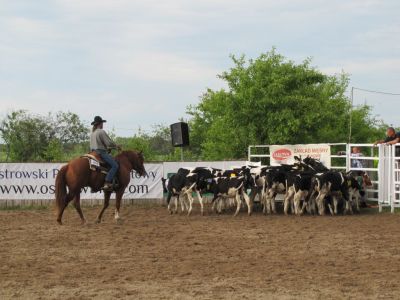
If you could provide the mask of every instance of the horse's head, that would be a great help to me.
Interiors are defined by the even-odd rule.
[[[144,165],[144,157],[142,151],[139,152],[135,151],[126,151],[125,154],[127,157],[132,166],[133,170],[135,170],[140,176],[144,176],[147,174]]]

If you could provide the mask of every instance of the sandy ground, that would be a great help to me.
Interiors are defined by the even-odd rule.
[[[395,298],[400,298],[400,215],[382,214],[364,214],[352,216],[324,217],[264,216],[258,212],[249,217],[242,212],[238,217],[209,215],[202,217],[197,212],[189,218],[182,215],[169,215],[164,207],[129,206],[122,209],[123,225],[115,225],[113,218],[113,208],[109,209],[102,224],[93,224],[98,208],[84,208],[89,224],[81,227],[76,211],[70,209],[66,211],[63,226],[57,226],[52,210],[22,211],[0,211],[0,299],[16,298],[29,299],[37,298],[46,299],[112,299],[119,298],[142,299],[271,299]]]

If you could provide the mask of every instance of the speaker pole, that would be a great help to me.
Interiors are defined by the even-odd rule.
[[[184,147],[180,147],[181,151],[181,161],[183,162],[184,161],[183,148]]]

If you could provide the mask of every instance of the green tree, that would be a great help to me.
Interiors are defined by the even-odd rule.
[[[88,139],[88,130],[76,114],[60,112],[54,115],[49,113],[47,116],[33,115],[21,110],[8,114],[2,121],[0,125],[0,130],[1,136],[6,146],[7,158],[13,161],[27,161],[50,160],[55,160],[62,157],[62,153],[75,145]]]
[[[338,76],[328,76],[311,66],[311,60],[307,59],[298,65],[273,51],[260,55],[257,59],[246,61],[244,56],[239,58],[232,56],[234,66],[228,71],[222,73],[219,77],[227,83],[229,89],[214,91],[209,89],[202,97],[198,105],[188,107],[188,113],[193,117],[190,121],[192,144],[204,159],[223,159],[242,158],[246,156],[247,146],[253,144],[283,144],[331,142],[343,142],[347,141],[350,107],[349,99],[345,95],[349,79],[345,73]],[[368,138],[368,133],[380,131],[375,121],[370,116],[370,110],[367,106],[353,109],[354,128],[363,128],[364,134],[354,134],[354,141],[363,142]]]
[[[44,160],[49,162],[54,161],[62,161],[64,158],[64,153],[62,144],[60,140],[56,139],[51,139],[53,140],[50,140],[47,146],[44,151],[43,155],[42,156]]]

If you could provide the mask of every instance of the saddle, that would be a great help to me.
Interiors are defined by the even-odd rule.
[[[100,156],[95,152],[94,151],[87,154],[85,154],[80,157],[85,158],[88,160],[90,170],[94,171],[95,172],[99,172],[106,175],[111,168],[106,162],[102,160]],[[115,176],[112,183],[113,187],[113,190],[115,190],[119,187],[119,183],[118,176]],[[92,189],[91,192],[94,193],[98,191]]]
[[[95,152],[91,152],[87,154],[85,154],[81,157],[88,159],[90,169],[93,171],[100,172],[104,174],[107,174],[110,169],[110,167],[107,163],[103,161],[99,155]]]

